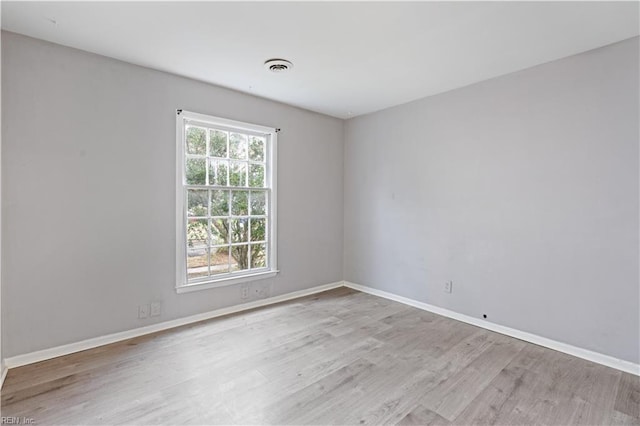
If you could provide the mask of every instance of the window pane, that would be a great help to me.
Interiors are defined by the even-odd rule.
[[[266,191],[251,191],[251,210],[250,215],[265,215],[266,207]]]
[[[187,126],[186,131],[187,149],[187,153],[191,154],[202,155],[206,155],[206,133],[205,129],[197,127]]]
[[[227,132],[220,131],[216,130],[210,130],[210,151],[209,156],[227,158]]]
[[[229,216],[229,191],[223,190],[212,190],[211,193],[211,216]]]
[[[187,273],[188,279],[190,279],[207,276],[209,275],[208,262],[208,255],[209,253],[207,248],[203,248],[199,249],[187,249]]]
[[[204,190],[187,190],[188,206],[188,211],[187,209],[188,216],[208,216],[207,208],[208,209],[207,199],[208,191]]]
[[[232,200],[231,215],[238,216],[243,216],[248,215],[248,191],[231,191],[232,195]]]
[[[208,233],[207,231],[208,221],[205,219],[189,219],[187,225],[187,242],[188,248],[196,248],[205,247],[209,245]]]
[[[211,245],[223,245],[229,243],[229,223],[228,219],[211,219]]]
[[[264,142],[264,138],[257,137],[251,135],[249,143],[249,159],[255,161],[264,161],[265,157],[264,152],[265,143]]]
[[[219,160],[209,159],[209,184],[212,185],[227,186],[228,178],[228,160]]]
[[[247,138],[248,136],[236,133],[231,133],[229,139],[229,150],[230,158],[235,159],[247,160]]]
[[[227,245],[226,247],[212,248],[211,249],[210,263],[211,275],[221,274],[224,273],[228,273],[230,268],[229,261],[229,248]]]
[[[230,170],[230,186],[246,186],[247,163],[232,162]]]
[[[275,236],[270,234],[271,217],[267,216],[271,202],[270,182],[267,175],[271,166],[271,148],[269,136],[262,133],[248,134],[254,131],[228,127],[221,119],[219,126],[213,116],[210,125],[189,120],[190,116],[185,113],[183,146],[184,189],[186,198],[178,199],[178,203],[185,202],[184,210],[186,218],[178,214],[178,221],[185,220],[184,224],[186,233],[186,266],[188,283],[198,283],[219,280],[226,274],[238,271],[265,270],[269,265],[271,241],[275,242]]]
[[[266,267],[266,244],[251,244],[251,268],[259,268]]]
[[[266,219],[262,218],[258,219],[254,218],[251,218],[251,241],[264,241],[265,239],[266,223]]]
[[[231,271],[245,270],[248,269],[248,245],[241,245],[237,246],[231,246],[231,252],[232,260]]]
[[[186,169],[185,171],[186,183],[192,185],[206,185],[206,160],[203,158],[186,158]]]
[[[249,171],[249,187],[265,187],[265,169],[263,165],[257,164],[251,164]]]
[[[231,225],[231,243],[240,243],[248,241],[248,221],[247,217],[242,219],[230,219]]]

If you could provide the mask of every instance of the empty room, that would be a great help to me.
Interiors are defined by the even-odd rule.
[[[1,7],[0,272],[0,425],[640,425],[640,2],[636,1],[195,2],[157,1],[2,1]]]

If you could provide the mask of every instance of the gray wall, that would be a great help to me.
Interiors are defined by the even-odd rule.
[[[639,363],[638,214],[638,38],[346,122],[344,153],[342,121],[274,102],[9,33],[2,33],[2,203],[3,355],[7,357],[241,303],[237,286],[179,295],[174,292],[174,180],[175,108],[181,108],[284,129],[279,136],[279,276],[270,281],[273,296],[343,279],[343,235],[345,279],[478,317],[487,313],[487,320]],[[161,299],[164,315],[155,319],[137,320],[137,304]],[[442,284],[452,278],[455,292],[445,295]]]
[[[12,356],[240,303],[240,288],[233,286],[185,294],[175,294],[175,110],[179,108],[283,129],[279,136],[278,202],[280,274],[270,282],[272,296],[342,280],[343,200],[343,121],[259,98],[10,33],[2,33],[2,97],[3,295],[4,357]],[[163,301],[163,315],[157,319],[137,320],[137,305],[153,300]]]
[[[490,321],[627,360],[639,363],[639,284],[638,267],[639,174],[638,37],[620,43],[348,121],[345,130],[345,279],[476,317],[487,314]],[[444,281],[454,280],[453,294],[444,294]]]
[[[2,303],[1,299],[2,289],[2,243],[1,245],[2,237],[2,189],[1,191],[2,185],[2,133],[0,130],[0,376],[4,370],[4,361],[2,339],[2,316],[1,309]],[[2,126],[2,122],[1,105],[0,108],[0,129]],[[2,36],[0,32],[0,52],[2,47]],[[0,63],[0,82],[1,80],[2,72],[1,60]],[[0,99],[1,97],[1,89],[2,85],[0,83]],[[0,10],[0,16],[1,14],[1,8]],[[0,386],[2,385],[0,382]]]

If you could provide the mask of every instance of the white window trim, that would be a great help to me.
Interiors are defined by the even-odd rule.
[[[178,110],[176,116],[176,287],[177,293],[183,293],[238,284],[273,277],[279,272],[277,268],[277,129],[182,110]],[[187,283],[186,258],[186,221],[185,194],[183,178],[185,159],[185,120],[201,122],[216,127],[225,127],[270,136],[266,154],[268,157],[266,178],[271,192],[268,212],[269,222],[269,269],[257,272],[253,270],[238,272],[219,278],[209,277],[212,279],[191,283]]]

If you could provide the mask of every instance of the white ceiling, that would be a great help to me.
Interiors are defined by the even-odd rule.
[[[11,31],[227,87],[342,118],[363,114],[449,90],[619,41],[639,34],[639,2],[430,2],[389,3],[287,2],[268,3],[160,2],[2,2],[2,28]],[[271,74],[263,68],[264,60],[276,57],[294,62],[294,70],[285,74]]]

